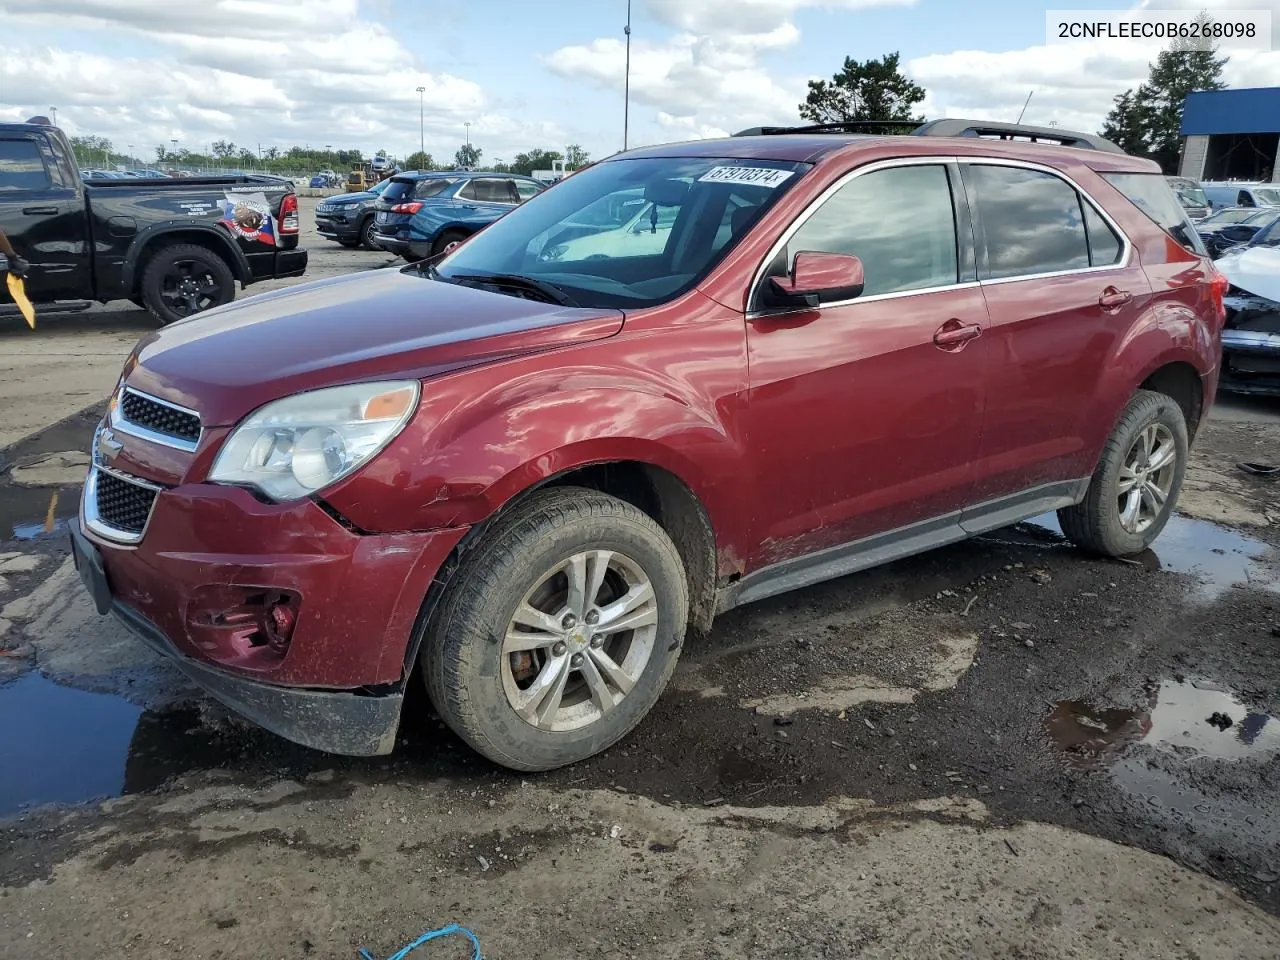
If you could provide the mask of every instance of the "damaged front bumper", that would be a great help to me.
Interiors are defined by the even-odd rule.
[[[1224,302],[1227,310],[1227,325],[1221,336],[1223,356],[1220,390],[1258,395],[1280,396],[1280,302],[1235,290]]]

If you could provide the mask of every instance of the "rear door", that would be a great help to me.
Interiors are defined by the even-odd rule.
[[[79,299],[92,297],[93,285],[88,256],[87,220],[81,184],[70,165],[42,134],[0,134],[0,229],[4,230],[16,252],[32,265],[24,286],[32,300]],[[8,292],[0,292],[7,302]]]
[[[975,494],[979,501],[1027,493],[1030,501],[1040,495],[1044,509],[1060,505],[1051,501],[1072,497],[1068,483],[1092,475],[1094,398],[1110,357],[1151,297],[1150,283],[1123,233],[1090,198],[1058,172],[1031,164],[983,159],[961,164],[975,220],[979,276],[991,321],[987,339],[992,352],[985,413],[976,467]]]

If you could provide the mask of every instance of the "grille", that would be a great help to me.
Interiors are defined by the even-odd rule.
[[[121,400],[121,414],[124,420],[164,436],[194,444],[199,440],[201,428],[198,416],[129,390],[124,390]]]
[[[140,537],[145,527],[156,495],[155,490],[131,482],[115,475],[98,470],[96,480],[96,512],[101,522],[117,530]]]

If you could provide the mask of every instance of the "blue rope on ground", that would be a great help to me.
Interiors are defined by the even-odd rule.
[[[476,935],[468,929],[454,923],[436,930],[424,933],[420,937],[391,956],[387,960],[403,960],[409,953],[428,942],[437,939],[457,934],[461,934],[471,941],[473,948],[472,960],[483,960],[479,941]],[[361,948],[359,953],[363,960],[376,960],[368,950]]]

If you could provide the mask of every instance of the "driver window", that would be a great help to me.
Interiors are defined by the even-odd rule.
[[[944,286],[958,282],[957,230],[947,168],[938,164],[886,168],[853,178],[822,204],[793,235],[769,275],[789,274],[795,253],[802,251],[827,252],[856,255],[863,261],[865,280],[864,296]]]

